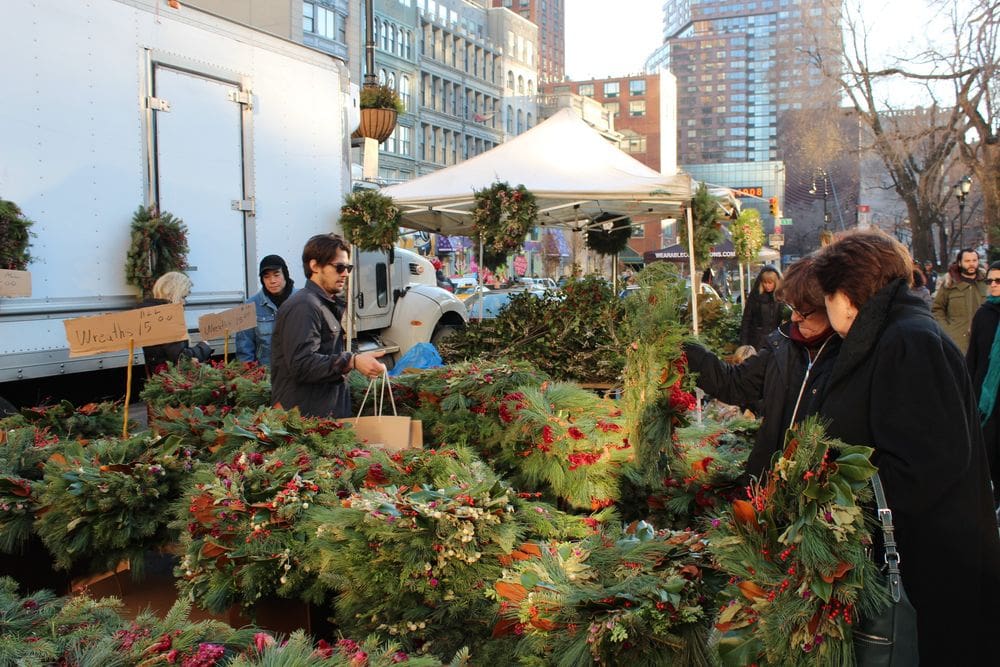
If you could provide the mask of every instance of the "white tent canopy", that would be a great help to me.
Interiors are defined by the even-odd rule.
[[[505,181],[513,187],[522,184],[535,196],[539,207],[538,223],[542,226],[557,226],[579,229],[604,211],[626,216],[655,215],[662,217],[678,217],[681,205],[691,197],[691,179],[683,174],[665,175],[647,167],[610,143],[569,109],[564,109],[525,133],[480,155],[455,165],[382,190],[382,194],[391,197],[403,212],[403,226],[450,235],[470,235],[475,191],[486,189],[496,182]]]

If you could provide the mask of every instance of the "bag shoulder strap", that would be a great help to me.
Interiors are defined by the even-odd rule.
[[[883,534],[884,558],[888,571],[889,590],[894,602],[898,603],[901,599],[902,582],[899,566],[901,559],[894,537],[894,527],[891,510],[888,506],[882,484],[877,471],[871,479],[877,506],[877,514]]]

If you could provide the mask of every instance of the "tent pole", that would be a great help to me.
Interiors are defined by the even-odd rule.
[[[350,280],[350,275],[348,275],[348,286],[346,298],[347,302],[347,316],[346,347],[345,351],[349,352],[353,351],[354,329],[354,302],[355,282]],[[354,265],[355,247],[352,245],[349,252],[349,263]]]
[[[482,236],[480,234],[479,243],[479,260],[477,268],[477,288],[480,296],[479,301],[480,321],[483,319],[485,302],[483,291],[483,254],[484,256]]]
[[[743,267],[743,263],[738,263],[739,274],[740,278],[740,298],[741,312],[745,311],[745,302],[746,298],[745,293],[745,288]]]
[[[693,334],[698,335],[699,331],[698,306],[698,302],[696,290],[694,248],[694,237],[692,208],[689,205],[686,209],[686,216],[688,247],[691,289]]]

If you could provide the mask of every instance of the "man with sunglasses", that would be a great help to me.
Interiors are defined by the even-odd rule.
[[[341,325],[344,308],[338,297],[343,291],[353,265],[349,264],[349,246],[343,238],[334,234],[322,234],[311,237],[304,247],[302,258],[303,268],[307,280],[304,288],[290,296],[279,309],[273,333],[271,374],[273,406],[288,409],[298,407],[304,416],[345,418],[352,416],[350,392],[345,376],[352,370],[356,370],[367,377],[377,377],[387,370],[378,359],[384,352],[354,354],[345,350],[344,337]]]

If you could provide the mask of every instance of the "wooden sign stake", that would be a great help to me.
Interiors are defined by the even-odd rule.
[[[229,333],[228,329],[225,333],[224,346],[224,364],[228,365],[228,347],[230,331]]]
[[[135,341],[134,338],[129,340],[126,387],[124,406],[124,411],[122,437],[124,439],[128,439],[128,419],[131,390],[132,374]]]

